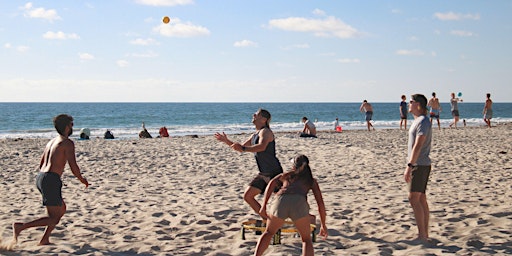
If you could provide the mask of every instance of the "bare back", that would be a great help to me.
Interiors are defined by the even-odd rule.
[[[492,101],[491,99],[487,99],[485,103],[484,109],[492,109]]]
[[[440,109],[439,99],[434,97],[430,99],[427,105],[428,106],[429,106],[433,109]]]
[[[70,139],[59,136],[50,141],[46,146],[41,159],[40,168],[40,172],[52,172],[57,173],[60,177],[64,171],[66,163],[68,162],[73,172],[79,170],[77,165],[75,156],[74,151],[74,143]]]

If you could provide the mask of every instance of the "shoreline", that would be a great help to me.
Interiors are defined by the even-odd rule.
[[[491,128],[477,127],[433,130],[432,153],[433,168],[427,191],[431,213],[430,234],[435,244],[428,247],[412,242],[416,232],[413,215],[407,199],[406,185],[402,176],[405,166],[407,150],[407,131],[397,129],[355,130],[321,132],[318,139],[298,138],[295,132],[276,132],[276,154],[286,171],[290,166],[289,159],[302,152],[310,158],[314,176],[319,182],[327,209],[328,239],[314,242],[315,252],[319,255],[415,255],[452,253],[460,255],[493,253],[500,254],[511,253],[510,234],[512,219],[509,203],[512,196],[512,165],[510,158],[512,147],[508,142],[512,134],[512,125],[506,124]],[[207,135],[194,138],[185,136],[168,139],[124,139],[108,141],[101,138],[75,142],[78,163],[91,185],[86,191],[67,168],[63,176],[63,196],[67,206],[67,211],[51,237],[52,246],[37,247],[43,229],[28,229],[20,235],[18,244],[13,251],[1,251],[6,255],[80,254],[85,255],[252,255],[258,236],[248,233],[245,241],[240,238],[241,222],[257,217],[243,200],[242,195],[247,183],[258,173],[253,154],[235,152],[212,136]],[[0,194],[9,195],[0,209],[3,213],[0,217],[0,237],[7,243],[12,235],[11,223],[15,221],[27,221],[46,214],[34,184],[34,175],[47,139],[2,139],[0,143],[0,154],[3,170],[0,174]],[[300,239],[290,234],[282,234],[282,245],[270,245],[268,255],[299,255],[301,250]],[[246,140],[250,133],[230,134],[232,141]],[[308,198],[312,214],[317,215],[315,202],[310,193]]]

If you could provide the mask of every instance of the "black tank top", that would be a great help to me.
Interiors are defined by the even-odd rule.
[[[283,170],[279,161],[276,156],[275,149],[275,140],[272,140],[267,146],[264,151],[260,152],[256,152],[254,153],[257,164],[260,174],[271,177],[273,177],[283,172]],[[258,144],[260,138],[259,137],[258,133],[254,133],[252,139],[252,144]]]

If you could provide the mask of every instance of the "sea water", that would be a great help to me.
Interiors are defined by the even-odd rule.
[[[81,128],[89,128],[91,132],[91,137],[102,137],[107,129],[111,130],[116,138],[136,138],[143,122],[148,130],[155,138],[158,134],[159,127],[166,126],[171,136],[198,135],[210,135],[216,132],[225,132],[229,134],[250,132],[254,130],[254,126],[251,122],[253,114],[260,108],[266,109],[272,114],[271,127],[274,131],[302,131],[301,117],[305,116],[316,124],[318,131],[334,130],[334,122],[337,117],[343,130],[366,129],[364,114],[359,111],[360,103],[0,103],[0,138],[50,138],[56,135],[52,120],[54,116],[64,113],[74,116],[74,133],[72,137],[77,137]],[[372,103],[374,109],[373,124],[376,129],[398,129],[400,120],[399,111],[399,102],[394,103]],[[471,103],[461,102],[459,108],[461,121],[457,126],[462,126],[462,119],[469,126],[485,126],[482,116],[483,103]],[[512,122],[512,103],[493,103],[494,112],[493,123]],[[449,103],[441,103],[442,111],[440,116],[442,127],[447,127],[452,120]],[[412,121],[413,117],[409,115],[409,125]]]

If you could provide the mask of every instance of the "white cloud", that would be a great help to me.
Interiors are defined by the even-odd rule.
[[[17,46],[16,49],[18,52],[24,53],[30,50],[30,47],[21,45],[22,46]]]
[[[210,31],[206,28],[198,25],[195,25],[189,22],[183,23],[177,18],[173,18],[173,24],[161,24],[154,28],[153,27],[153,31],[163,36],[170,37],[178,37],[185,38],[192,37],[205,36],[210,35]]]
[[[412,56],[423,56],[424,54],[424,52],[420,50],[405,50],[401,49],[403,50],[397,50],[396,53],[397,55]]]
[[[5,46],[3,47],[8,49],[12,47],[13,46],[9,43],[5,43],[4,45]]]
[[[284,50],[299,49],[305,49],[310,48],[310,45],[308,44],[294,44],[296,45],[292,45],[283,47]]]
[[[34,8],[32,3],[30,2],[28,3],[27,3],[21,8],[25,10],[24,16],[26,17],[33,18],[39,18],[51,21],[58,20],[62,19],[61,18],[57,13],[57,11],[53,9],[46,10],[46,9],[41,7],[37,8]]]
[[[415,36],[411,36],[407,38],[409,39],[407,40],[412,41],[418,41],[419,39]]]
[[[61,31],[56,32],[50,31],[49,31],[44,34],[43,33],[43,38],[48,39],[56,39],[60,40],[75,39],[80,39],[80,37],[76,34],[75,33],[67,34]]]
[[[137,45],[143,45],[145,46],[150,45],[158,45],[159,43],[155,40],[151,38],[143,39],[142,38],[138,38],[129,42],[132,44]]]
[[[136,2],[143,5],[158,6],[168,6],[187,5],[192,4],[195,2],[192,0],[136,0]]]
[[[434,14],[434,17],[440,20],[445,21],[453,21],[468,20],[466,19],[473,20],[478,20],[480,19],[480,15],[478,14],[463,14],[451,12],[445,13],[443,13],[438,12]]]
[[[92,60],[96,58],[91,54],[87,53],[86,53],[80,53],[78,54],[80,59],[83,60]]]
[[[116,62],[119,67],[123,68],[128,66],[129,64],[129,62],[125,60],[119,60]]]
[[[355,59],[345,58],[343,59],[338,59],[337,62],[344,63],[360,63],[360,59],[354,58]]]
[[[292,17],[281,19],[273,19],[268,22],[270,28],[276,28],[287,31],[291,31],[313,33],[315,36],[324,37],[353,38],[359,36],[361,33],[356,30],[342,21],[334,17],[330,16],[324,19],[312,19],[297,17]]]
[[[326,14],[323,10],[317,9],[316,8],[313,12],[314,15],[321,16],[325,16]]]
[[[466,37],[476,36],[478,35],[474,33],[469,31],[455,30],[454,30],[449,33],[452,35]]]
[[[258,44],[252,41],[248,40],[244,40],[240,41],[236,41],[233,45],[235,47],[258,47]]]

